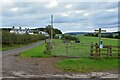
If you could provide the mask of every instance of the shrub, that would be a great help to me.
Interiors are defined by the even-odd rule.
[[[4,31],[2,31],[2,45],[13,46],[14,45],[23,44],[27,44],[33,42],[35,42],[39,40],[45,40],[46,39],[45,35],[39,34],[40,35],[36,35],[22,34],[24,35],[11,33]]]
[[[64,35],[62,39],[69,40],[78,40],[76,37],[67,35]]]

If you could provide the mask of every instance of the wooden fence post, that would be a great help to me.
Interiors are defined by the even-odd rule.
[[[110,44],[110,56],[112,56],[112,46]]]
[[[90,57],[93,57],[93,43],[91,43],[91,52]]]
[[[99,52],[99,46],[97,42],[95,46],[96,48],[95,58],[98,58],[99,55],[98,50]]]
[[[107,58],[109,55],[109,50],[110,46],[105,47],[107,48]]]
[[[66,44],[66,57],[68,58],[69,57],[68,48],[68,41]]]
[[[102,48],[98,47],[99,50],[98,57],[101,58],[101,49]]]

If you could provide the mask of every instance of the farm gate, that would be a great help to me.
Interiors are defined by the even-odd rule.
[[[58,41],[54,42],[53,41],[53,46],[51,52],[52,55],[56,56],[60,56],[73,57],[89,57],[91,53],[91,43],[77,43],[74,41],[61,41],[63,40],[60,41],[56,42]]]

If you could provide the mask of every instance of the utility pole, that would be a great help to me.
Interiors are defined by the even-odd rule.
[[[52,43],[53,35],[53,15],[51,15],[51,41]]]

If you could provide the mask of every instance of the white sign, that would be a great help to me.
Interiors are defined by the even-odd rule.
[[[103,48],[103,47],[102,43],[99,47],[102,48]]]

